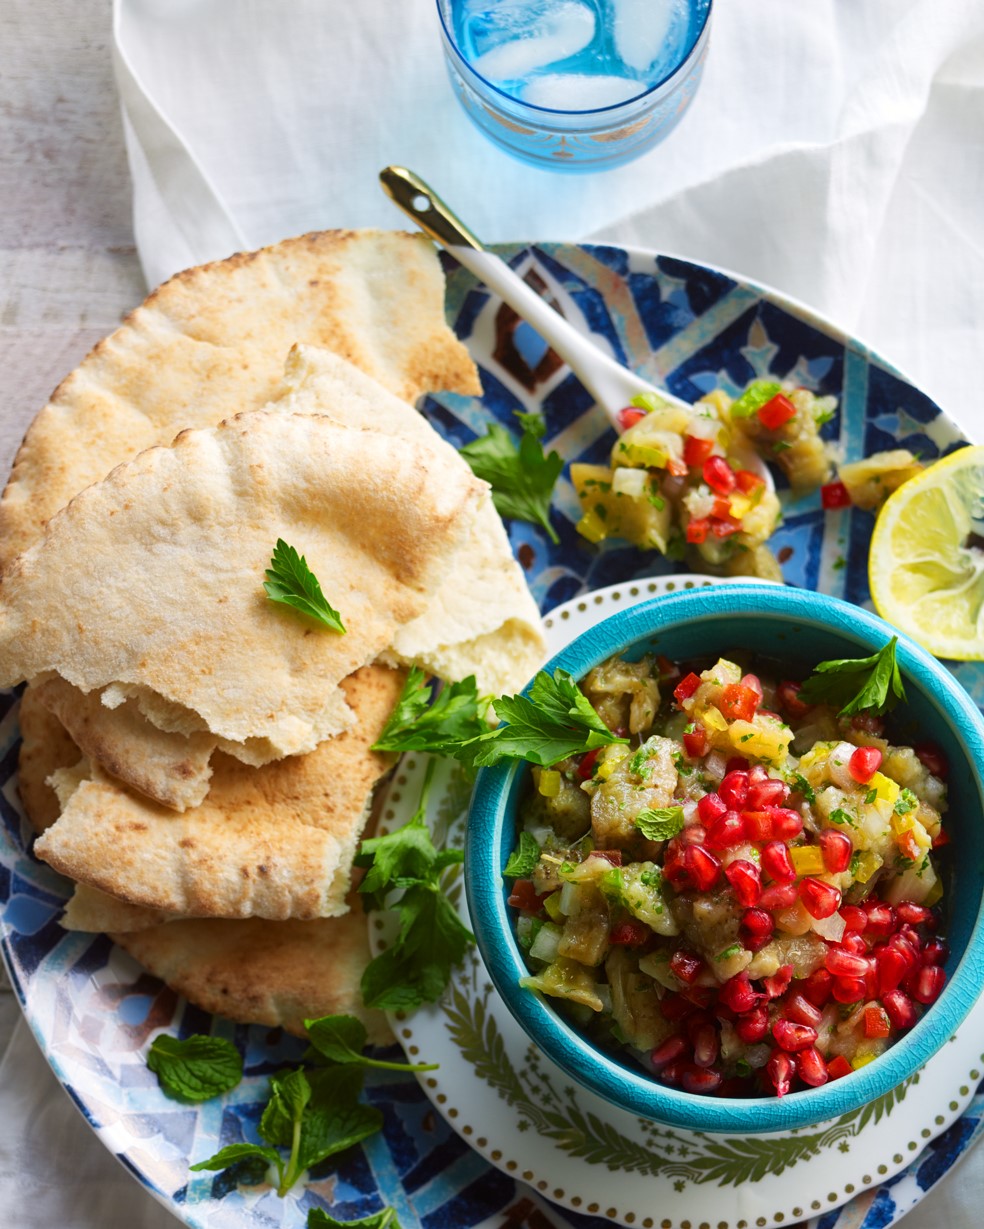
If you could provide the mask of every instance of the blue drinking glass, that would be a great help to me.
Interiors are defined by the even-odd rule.
[[[509,153],[536,166],[565,171],[591,171],[620,165],[648,150],[675,127],[692,100],[700,80],[708,43],[712,0],[437,0],[447,67],[454,91],[469,117],[485,135]]]

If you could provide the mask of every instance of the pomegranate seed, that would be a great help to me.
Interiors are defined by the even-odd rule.
[[[772,934],[755,936],[742,932],[742,943],[745,949],[752,953],[756,953],[766,947],[772,940]]]
[[[827,1069],[828,1075],[831,1080],[837,1079],[851,1074],[853,1069],[848,1061],[842,1055],[836,1055],[827,1065]]]
[[[737,720],[751,721],[762,700],[761,693],[740,683],[726,685],[722,690],[718,704],[719,709],[723,716],[730,721]]]
[[[768,1032],[768,1014],[766,1008],[759,1006],[740,1016],[735,1022],[735,1031],[741,1041],[746,1044],[754,1044],[762,1040]]]
[[[743,843],[746,839],[745,826],[740,814],[736,811],[729,811],[709,827],[707,833],[707,844],[710,848],[721,850]]]
[[[803,831],[803,817],[797,812],[788,808],[777,807],[771,811],[772,827],[772,834],[775,839],[792,840]]]
[[[676,1086],[681,1084],[685,1065],[683,1061],[679,1060],[674,1062],[669,1063],[658,1073],[658,1077],[662,1083]]]
[[[760,677],[753,673],[746,673],[740,680],[740,685],[749,688],[755,692],[760,702],[762,700],[764,693]]]
[[[687,1020],[685,1024],[685,1031],[692,1045],[702,1029],[708,1026],[713,1027],[714,1020],[707,1010],[698,1010],[691,1016]]]
[[[844,905],[840,911],[840,915],[844,921],[846,932],[860,934],[865,931],[867,923],[867,915],[863,909],[853,905]]]
[[[700,985],[692,985],[684,988],[681,992],[692,1004],[702,1010],[710,1007],[717,997],[717,991],[710,986]],[[688,1018],[688,1027],[690,1022]]]
[[[736,487],[736,479],[733,469],[723,457],[715,457],[711,456],[703,463],[702,474],[705,483],[717,494],[726,495],[731,493]]]
[[[730,884],[738,903],[749,909],[758,903],[761,895],[761,878],[759,868],[752,862],[742,859],[736,859],[725,867],[724,873]],[[771,935],[772,925],[771,918],[769,918],[769,932]]]
[[[837,480],[820,487],[822,507],[827,510],[849,507],[851,503],[849,492],[843,482]]]
[[[939,965],[944,964],[949,955],[949,949],[945,941],[934,937],[925,943],[921,956],[924,965]]]
[[[875,951],[875,958],[877,973],[877,985],[879,997],[888,991],[895,990],[900,984],[908,969],[908,964],[897,948],[885,944]]]
[[[749,766],[748,771],[750,784],[758,784],[769,779],[768,772],[763,764],[757,763]]]
[[[836,1002],[847,1004],[851,1004],[859,1002],[865,998],[867,989],[864,980],[856,978],[842,977],[834,977],[832,984],[832,996]]]
[[[795,1070],[794,1062],[789,1055],[781,1050],[774,1050],[766,1064],[765,1070],[767,1078],[771,1082],[776,1096],[780,1097],[789,1092],[792,1077]]]
[[[763,891],[759,904],[760,908],[771,911],[775,911],[792,906],[797,901],[798,893],[796,884],[774,884]]]
[[[909,1029],[916,1023],[917,1015],[915,1006],[910,998],[901,990],[892,990],[882,996],[882,1002],[893,1028],[900,1031]]]
[[[841,892],[833,886],[810,876],[803,879],[799,885],[799,896],[809,914],[819,920],[832,916],[840,907],[842,900]]]
[[[925,742],[914,747],[915,754],[931,774],[944,780],[948,774],[948,761],[946,756],[936,743],[930,742]]]
[[[783,841],[774,841],[766,844],[761,851],[761,861],[762,869],[777,883],[788,883],[796,879],[797,875],[791,859],[789,849]]]
[[[827,871],[832,874],[842,873],[848,869],[853,851],[853,845],[849,837],[844,833],[830,829],[826,829],[819,832],[818,841]]]
[[[799,699],[801,688],[799,684],[788,680],[780,683],[777,689],[777,697],[781,705],[791,717],[800,717],[806,714],[812,706]]]
[[[763,427],[769,430],[775,430],[787,423],[796,416],[796,409],[793,403],[780,392],[758,408],[757,415]]]
[[[812,1087],[817,1087],[827,1082],[829,1075],[827,1067],[821,1055],[816,1048],[812,1047],[803,1051],[797,1055],[796,1063],[797,1071],[803,1082]]]
[[[866,955],[868,950],[867,945],[862,935],[855,932],[847,932],[845,928],[845,932],[841,940],[841,946],[847,951],[856,955]]]
[[[788,797],[789,789],[784,782],[773,778],[767,778],[762,781],[752,783],[749,788],[746,804],[749,811],[760,811],[767,807],[780,805]]]
[[[697,802],[697,812],[700,819],[704,824],[709,824],[714,820],[720,818],[728,812],[727,804],[715,793],[703,795]]]
[[[696,1065],[703,1068],[711,1067],[719,1055],[719,1035],[716,1027],[709,1022],[701,1028],[694,1039],[694,1055],[693,1060]]]
[[[749,840],[756,842],[764,842],[774,838],[772,815],[774,808],[756,811],[748,809],[741,812]]]
[[[743,914],[741,924],[743,929],[756,936],[763,935],[771,936],[774,928],[773,918],[768,912],[761,908],[747,908]]]
[[[915,974],[913,986],[910,991],[911,996],[920,1003],[928,1005],[936,1001],[943,989],[946,979],[946,974],[942,967],[935,965],[928,965],[923,967]]]
[[[816,970],[804,980],[803,994],[813,1005],[819,1008],[825,1006],[831,997],[833,978],[827,969],[821,968]]]
[[[724,1078],[719,1071],[707,1070],[694,1065],[686,1065],[682,1070],[681,1083],[684,1090],[692,1094],[705,1095],[711,1094],[718,1090]]]
[[[784,964],[774,975],[762,979],[763,990],[769,1000],[782,996],[788,988],[793,976],[793,964]]]
[[[719,796],[726,804],[728,809],[741,810],[747,797],[749,786],[749,778],[747,770],[736,770],[727,772],[718,789]]]
[[[665,1019],[672,1022],[681,1021],[692,1014],[695,1010],[694,1005],[680,995],[669,991],[660,1002],[660,1010]]]
[[[689,845],[686,850],[684,858],[684,863],[693,880],[696,890],[704,892],[709,891],[715,884],[720,876],[721,866],[720,860],[699,845]]]
[[[868,961],[863,957],[848,952],[841,947],[832,945],[828,947],[824,962],[825,967],[834,977],[862,978],[868,969]]]
[[[907,901],[901,901],[895,906],[896,916],[904,923],[914,926],[928,923],[932,918],[931,910],[923,906]]]
[[[852,754],[848,762],[848,772],[853,779],[862,784],[867,784],[881,765],[883,758],[883,752],[876,747],[864,746],[856,749]]]
[[[680,835],[680,842],[682,847],[689,845],[701,845],[705,843],[706,837],[706,830],[699,822],[688,826],[684,829]]]
[[[864,1010],[864,1034],[866,1038],[884,1038],[889,1036],[891,1032],[891,1022],[884,1008],[876,1003],[868,1003]]]
[[[867,923],[865,933],[874,938],[883,938],[892,934],[896,928],[896,921],[894,911],[890,905],[884,902],[869,899],[863,903],[863,907],[867,916]]]
[[[719,993],[719,1000],[736,1013],[741,1014],[749,1011],[758,1004],[759,995],[752,987],[747,973],[742,971],[730,979],[724,984]]]
[[[737,771],[749,771],[749,762],[745,757],[736,755],[729,758],[726,762],[726,773]]]
[[[688,467],[695,468],[702,465],[711,455],[715,446],[714,440],[697,437],[687,434],[684,438],[683,458]]]
[[[650,928],[639,920],[630,919],[616,923],[611,929],[609,936],[610,943],[615,946],[637,947],[646,943],[652,935]]]
[[[807,1025],[816,1028],[821,1022],[821,1011],[802,994],[798,993],[790,996],[786,1001],[783,1008],[783,1015],[788,1019],[796,1023]]]
[[[626,406],[618,411],[617,417],[620,426],[623,431],[627,430],[639,422],[646,417],[647,411],[640,408],[630,406]]]
[[[700,677],[695,673],[691,672],[678,683],[673,693],[675,699],[681,704],[695,693],[701,682]]]
[[[702,725],[698,725],[694,730],[683,734],[682,740],[687,756],[694,759],[701,758],[706,752],[708,748],[708,740],[706,730]]]
[[[670,969],[679,980],[688,984],[692,984],[706,967],[703,960],[699,957],[681,948],[677,948],[670,957],[669,964]]]
[[[779,1019],[772,1026],[772,1034],[780,1048],[789,1053],[796,1053],[814,1045],[818,1037],[817,1030],[811,1026],[794,1022],[786,1019]]]
[[[690,1048],[685,1038],[679,1034],[674,1034],[653,1050],[650,1056],[650,1061],[657,1069],[665,1067],[669,1063],[676,1061],[688,1053]]]

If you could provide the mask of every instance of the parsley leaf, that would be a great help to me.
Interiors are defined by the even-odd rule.
[[[202,1035],[194,1035],[182,1040],[161,1033],[152,1043],[147,1059],[147,1065],[157,1076],[162,1091],[169,1097],[189,1102],[201,1102],[229,1091],[241,1081],[243,1070],[242,1058],[234,1045],[226,1039]]]
[[[397,703],[372,750],[393,752],[428,751],[440,754],[453,754],[459,743],[478,736],[489,728],[479,713],[479,702],[474,675],[442,688],[431,704],[431,689],[426,680],[425,671],[414,665],[408,675]]]
[[[683,808],[679,806],[644,810],[636,815],[633,822],[647,839],[655,841],[667,840],[678,834],[684,826],[684,817]]]
[[[569,673],[558,667],[552,677],[545,671],[539,672],[531,687],[529,698],[519,695],[501,697],[493,703],[495,713],[505,724],[486,732],[463,747],[478,767],[492,765],[505,758],[519,758],[546,767],[576,754],[611,744],[628,742],[610,731],[578,687]]]
[[[321,1208],[310,1208],[305,1229],[400,1229],[393,1207],[387,1207],[369,1216],[350,1221],[340,1221]]]
[[[549,520],[550,501],[554,486],[563,468],[563,460],[555,450],[545,456],[536,432],[525,425],[518,449],[507,429],[496,423],[491,423],[487,433],[461,448],[460,452],[478,478],[491,483],[493,504],[501,516],[513,518],[542,526],[556,545],[559,539]]]
[[[336,1065],[354,1064],[390,1070],[415,1072],[438,1069],[439,1064],[414,1064],[386,1061],[372,1058],[362,1052],[367,1042],[367,1031],[364,1025],[358,1018],[343,1013],[305,1021],[305,1028],[313,1048],[317,1055]]]
[[[400,928],[396,941],[368,964],[360,981],[364,1005],[389,1010],[407,1010],[438,999],[446,988],[452,968],[462,957],[474,938],[445,894],[441,884],[442,871],[464,859],[460,850],[436,850],[424,817],[435,761],[430,761],[417,810],[410,820],[394,833],[363,841],[355,865],[370,868],[359,889],[370,908],[384,908],[392,891],[402,888],[402,896],[391,905],[399,912]]]
[[[319,582],[309,568],[304,557],[282,539],[278,539],[271,560],[270,568],[265,572],[264,588],[270,600],[288,605],[297,609],[335,632],[342,633],[346,631],[338,611],[334,610],[323,595]]]
[[[849,716],[866,710],[879,715],[894,707],[899,700],[904,701],[906,697],[895,655],[898,636],[894,636],[878,653],[865,658],[832,660],[819,663],[801,688],[800,697],[805,703],[812,705],[823,703],[840,706],[838,716]]]
[[[856,829],[857,825],[853,817],[841,808],[836,808],[830,813],[829,818],[832,823],[839,825],[846,825]]]
[[[797,792],[801,794],[805,801],[811,803],[815,802],[815,792],[806,778],[799,771],[794,771],[791,776],[786,778],[788,784],[792,786]]]
[[[524,433],[532,434],[536,439],[542,439],[546,433],[546,421],[542,412],[532,412],[514,411],[514,415]]]
[[[780,383],[773,381],[757,380],[752,382],[744,392],[732,403],[729,413],[732,418],[747,418],[782,391]]]
[[[906,787],[903,787],[894,805],[894,814],[903,815],[918,807],[919,803],[918,798],[913,791]]]
[[[530,832],[523,830],[520,835],[519,844],[510,856],[503,871],[503,876],[511,878],[526,878],[532,873],[539,861],[542,848]]]

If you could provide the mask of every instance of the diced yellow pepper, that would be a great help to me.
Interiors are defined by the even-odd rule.
[[[855,882],[866,883],[883,864],[883,859],[877,854],[869,850],[865,850],[858,856],[857,867],[854,873]]]
[[[738,520],[742,520],[752,508],[752,501],[747,495],[741,494],[733,494],[730,498],[731,516]]]
[[[544,901],[543,908],[551,919],[556,922],[562,922],[565,916],[562,911],[560,905],[561,892],[559,890],[554,892]]]
[[[667,453],[656,445],[626,441],[620,441],[613,451],[613,458],[621,465],[651,468],[666,468],[668,457]]]
[[[818,846],[805,845],[790,848],[790,854],[793,865],[798,875],[811,875],[824,872],[825,866],[821,850]]]
[[[759,718],[755,723],[739,719],[732,722],[729,728],[729,739],[736,752],[743,756],[750,756],[770,762],[778,763],[785,759],[792,737],[792,731],[782,723]]]
[[[868,790],[876,790],[876,801],[888,803],[893,809],[900,792],[900,787],[895,781],[877,771],[868,782]]]
[[[605,466],[576,462],[570,465],[570,473],[571,481],[580,497],[586,492],[591,493],[593,489],[606,493],[612,480],[612,470]]]
[[[561,776],[560,772],[555,770],[544,769],[540,771],[538,786],[538,791],[540,795],[550,798],[557,797],[560,791]]]
[[[716,707],[710,705],[702,715],[703,723],[712,730],[717,731],[725,731],[728,727],[728,722]]]
[[[594,510],[590,510],[577,522],[576,529],[579,534],[590,542],[595,543],[603,541],[607,535],[607,530],[604,522]]]
[[[708,405],[722,413],[728,409],[732,402],[732,398],[722,389],[715,389],[702,397],[696,405]]]
[[[851,1061],[852,1070],[858,1070],[872,1062],[876,1057],[873,1053],[856,1055]]]
[[[610,777],[618,765],[629,754],[629,750],[624,744],[613,744],[604,749],[596,762],[595,779],[603,781]]]

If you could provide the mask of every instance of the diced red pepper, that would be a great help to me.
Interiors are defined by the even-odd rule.
[[[689,467],[694,468],[702,466],[704,461],[708,459],[713,451],[715,444],[713,440],[689,435],[685,435],[684,440],[684,460]]]
[[[628,406],[619,410],[617,415],[620,427],[623,431],[627,430],[639,422],[646,417],[647,411],[636,407]]]
[[[741,531],[743,527],[742,522],[732,517],[726,518],[712,518],[710,526],[711,532],[716,538],[723,539],[729,537]]]
[[[942,847],[949,844],[951,840],[949,832],[942,828],[935,838],[932,839],[932,848],[935,849]]]
[[[709,518],[693,518],[687,523],[686,534],[686,539],[689,544],[702,544],[706,541],[710,526]]]
[[[685,477],[689,472],[689,468],[683,460],[670,456],[667,461],[666,468],[669,474],[674,477]]]
[[[909,859],[914,862],[918,862],[921,858],[922,854],[921,848],[915,838],[914,834],[910,829],[899,834],[897,838],[897,844],[904,857]]]
[[[731,515],[731,507],[730,500],[722,496],[717,496],[713,503],[711,515],[715,518],[722,519],[728,519]]]
[[[587,780],[591,778],[593,774],[596,762],[602,748],[596,748],[587,752],[582,758],[576,769],[576,774],[580,780]]]
[[[709,457],[704,463],[702,471],[703,479],[708,486],[719,495],[727,495],[736,489],[736,482],[735,473],[724,457]]]
[[[761,695],[748,686],[739,683],[726,685],[722,690],[718,707],[723,716],[729,721],[738,720],[751,721],[755,714],[761,701]]]
[[[638,947],[646,943],[652,934],[649,928],[639,920],[633,919],[628,919],[617,923],[613,926],[609,934],[609,940],[612,945],[617,946]]]
[[[549,893],[542,895],[537,894],[533,882],[527,879],[519,879],[514,882],[511,893],[507,900],[507,905],[532,913],[539,912],[546,897]]]
[[[888,1037],[891,1032],[891,1022],[883,1007],[876,1003],[868,1003],[864,1010],[864,1034],[866,1038],[881,1038]]]
[[[683,743],[686,754],[691,758],[700,758],[706,753],[708,743],[706,730],[703,725],[696,725],[693,731],[683,734]]]
[[[757,410],[758,419],[764,428],[774,430],[782,426],[796,416],[796,408],[788,398],[779,392]]]
[[[839,479],[821,486],[820,490],[822,507],[827,510],[840,509],[851,506],[851,498],[846,486]]]
[[[832,1080],[838,1079],[851,1074],[853,1069],[848,1060],[841,1055],[837,1055],[827,1063],[827,1068],[828,1076]]]
[[[735,471],[736,484],[739,491],[744,494],[751,494],[765,487],[765,480],[757,474],[749,470],[740,469]]]
[[[673,694],[678,703],[682,703],[686,700],[693,696],[700,685],[701,679],[696,673],[692,672],[684,677],[674,690]]]

